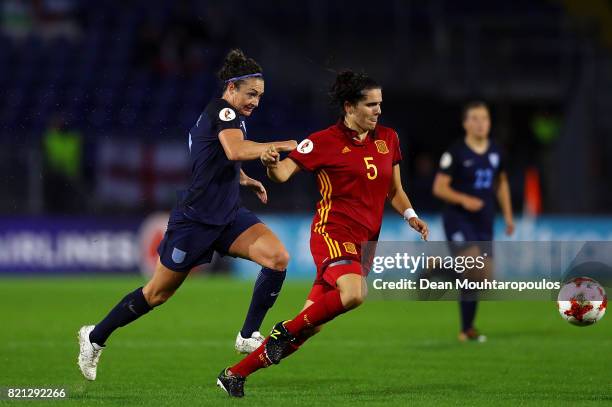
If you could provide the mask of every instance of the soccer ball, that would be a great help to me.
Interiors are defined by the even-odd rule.
[[[557,302],[560,315],[566,320],[572,324],[579,326],[586,326],[591,325],[598,321],[604,316],[607,305],[607,299],[606,294],[602,286],[596,281],[587,277],[578,277],[569,281],[563,285],[559,293]]]

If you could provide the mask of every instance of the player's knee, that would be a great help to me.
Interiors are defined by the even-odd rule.
[[[361,305],[365,300],[365,293],[361,290],[357,290],[355,291],[341,292],[341,300],[344,308],[348,310],[353,309]]]
[[[280,271],[286,270],[289,262],[290,258],[289,254],[286,249],[280,248],[270,255],[268,259],[269,267],[274,270],[282,270]]]

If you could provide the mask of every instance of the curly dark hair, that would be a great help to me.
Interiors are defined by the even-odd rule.
[[[259,73],[263,75],[263,70],[259,64],[253,59],[248,57],[239,49],[232,49],[225,57],[223,65],[217,74],[218,78],[224,83],[223,90],[227,88],[228,83],[226,82],[228,79],[246,75]],[[238,88],[244,80],[233,81]]]
[[[356,73],[350,70],[343,70],[337,74],[335,81],[330,90],[329,95],[331,99],[331,103],[335,106],[339,108],[339,112],[342,117],[345,115],[344,104],[347,102],[352,105],[356,104],[361,100],[365,98],[364,91],[375,89],[383,89],[375,80],[364,73]]]

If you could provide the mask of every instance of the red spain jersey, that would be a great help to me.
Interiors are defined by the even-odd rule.
[[[364,241],[377,240],[381,226],[385,202],[392,180],[393,166],[400,162],[402,158],[397,134],[393,129],[377,125],[374,131],[370,131],[363,142],[358,141],[357,132],[346,127],[340,120],[338,123],[324,130],[312,134],[301,142],[288,156],[304,170],[314,172],[317,178],[321,199],[317,204],[311,230],[313,237],[317,234],[324,238],[329,250],[330,258],[344,257],[347,253],[358,255],[356,245]]]

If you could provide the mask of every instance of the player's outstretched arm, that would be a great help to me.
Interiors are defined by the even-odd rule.
[[[508,236],[513,234],[514,230],[513,216],[512,209],[510,189],[508,180],[507,175],[505,171],[501,171],[498,177],[498,181],[496,185],[496,194],[504,219],[506,226],[506,233]]]
[[[291,151],[297,147],[297,142],[294,140],[281,141],[266,143],[259,143],[244,139],[242,131],[238,129],[225,129],[219,133],[219,139],[222,145],[228,159],[232,161],[247,161],[259,158],[264,151],[273,145],[278,152]]]
[[[392,181],[387,196],[390,203],[395,210],[404,217],[410,226],[415,230],[420,233],[423,240],[428,240],[428,226],[426,222],[418,218],[407,195],[402,186],[400,168],[398,163],[393,168]]]
[[[267,204],[268,199],[266,190],[262,183],[259,181],[250,177],[241,169],[240,172],[240,185],[246,187],[250,189],[255,193],[262,203]]]
[[[479,198],[459,192],[451,187],[452,177],[439,171],[435,178],[432,192],[434,196],[451,204],[461,205],[462,207],[471,212],[476,212],[483,208],[484,202]]]
[[[267,169],[267,175],[273,182],[281,183],[285,182],[301,169],[299,167],[292,159],[288,158],[280,161],[280,155],[274,146],[271,146],[262,153],[260,157],[261,162]]]

